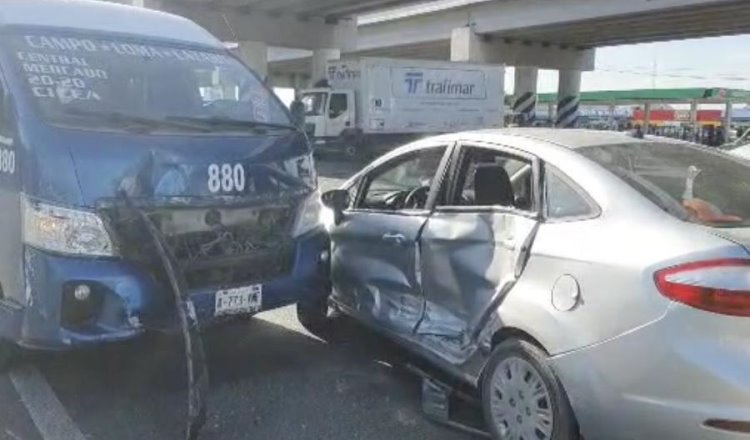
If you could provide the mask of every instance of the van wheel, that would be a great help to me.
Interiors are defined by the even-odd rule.
[[[494,439],[499,440],[511,439],[536,440],[572,440],[579,439],[577,423],[566,394],[560,382],[548,361],[548,356],[542,350],[530,343],[522,340],[513,339],[501,343],[494,349],[481,381],[482,406],[486,423]]]
[[[315,335],[325,339],[330,336],[333,318],[333,314],[328,302],[328,294],[309,302],[299,302],[296,307],[298,320],[306,330]]]
[[[19,350],[18,347],[13,344],[6,341],[0,340],[0,372],[6,371],[13,361],[17,358]]]

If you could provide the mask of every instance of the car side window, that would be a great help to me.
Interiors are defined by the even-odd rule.
[[[577,218],[591,216],[595,214],[597,210],[584,194],[583,190],[567,178],[563,176],[562,172],[551,166],[545,166],[545,182],[544,187],[546,204],[545,209],[545,214],[547,218],[556,219]]]
[[[442,159],[447,147],[441,146],[418,150],[392,159],[374,170],[367,176],[357,208],[362,209],[393,211],[408,209],[424,209],[426,205],[432,183],[436,175]]]
[[[477,147],[463,147],[464,151],[460,160],[457,177],[455,183],[455,189],[447,202],[449,206],[471,206],[480,207],[499,206],[528,211],[534,211],[533,182],[533,168],[531,160],[493,149]]]

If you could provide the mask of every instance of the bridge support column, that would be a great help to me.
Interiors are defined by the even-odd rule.
[[[730,135],[732,126],[733,118],[733,107],[732,102],[728,100],[725,105],[725,111],[723,125],[724,142],[730,142]]]
[[[580,100],[581,78],[582,72],[578,70],[559,70],[558,100],[556,120],[555,126],[562,128],[575,128],[578,123]]]
[[[327,65],[329,61],[339,60],[342,52],[338,49],[317,49],[313,51],[312,60],[311,76],[310,79],[311,86],[315,86],[316,83],[327,78]]]
[[[533,126],[536,119],[537,91],[538,75],[538,69],[535,67],[521,66],[515,66],[515,86],[513,108],[514,113],[519,126]]]
[[[252,69],[259,75],[264,82],[266,81],[268,74],[268,48],[266,43],[254,41],[243,41],[239,43],[238,53],[241,59]]]
[[[162,3],[158,0],[129,0],[130,5],[138,7],[154,9],[162,9]]]

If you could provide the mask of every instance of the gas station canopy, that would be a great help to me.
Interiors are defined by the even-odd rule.
[[[750,103],[750,90],[718,88],[681,88],[679,89],[645,89],[614,91],[600,91],[582,92],[580,96],[580,103],[584,105],[641,104],[648,102],[677,103],[725,103],[729,102],[738,103]],[[553,93],[539,94],[539,104],[557,104],[557,94]]]

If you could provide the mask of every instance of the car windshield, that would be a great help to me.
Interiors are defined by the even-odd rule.
[[[639,192],[665,210],[684,220],[719,227],[737,227],[750,225],[750,163],[715,150],[687,144],[646,142],[642,143],[597,146],[579,149],[580,153],[601,165],[621,178]]]
[[[305,111],[305,116],[314,116],[323,115],[325,108],[325,104],[327,93],[323,92],[311,92],[313,93],[308,93],[303,96],[302,101],[304,105]]]
[[[52,123],[83,128],[98,128],[117,129],[134,121],[178,121],[183,124],[165,124],[166,128],[186,128],[190,122],[208,131],[243,131],[258,125],[289,125],[290,121],[280,102],[261,82],[258,78],[228,53],[147,42],[134,42],[119,38],[73,36],[48,33],[4,35],[17,71],[43,118]]]

